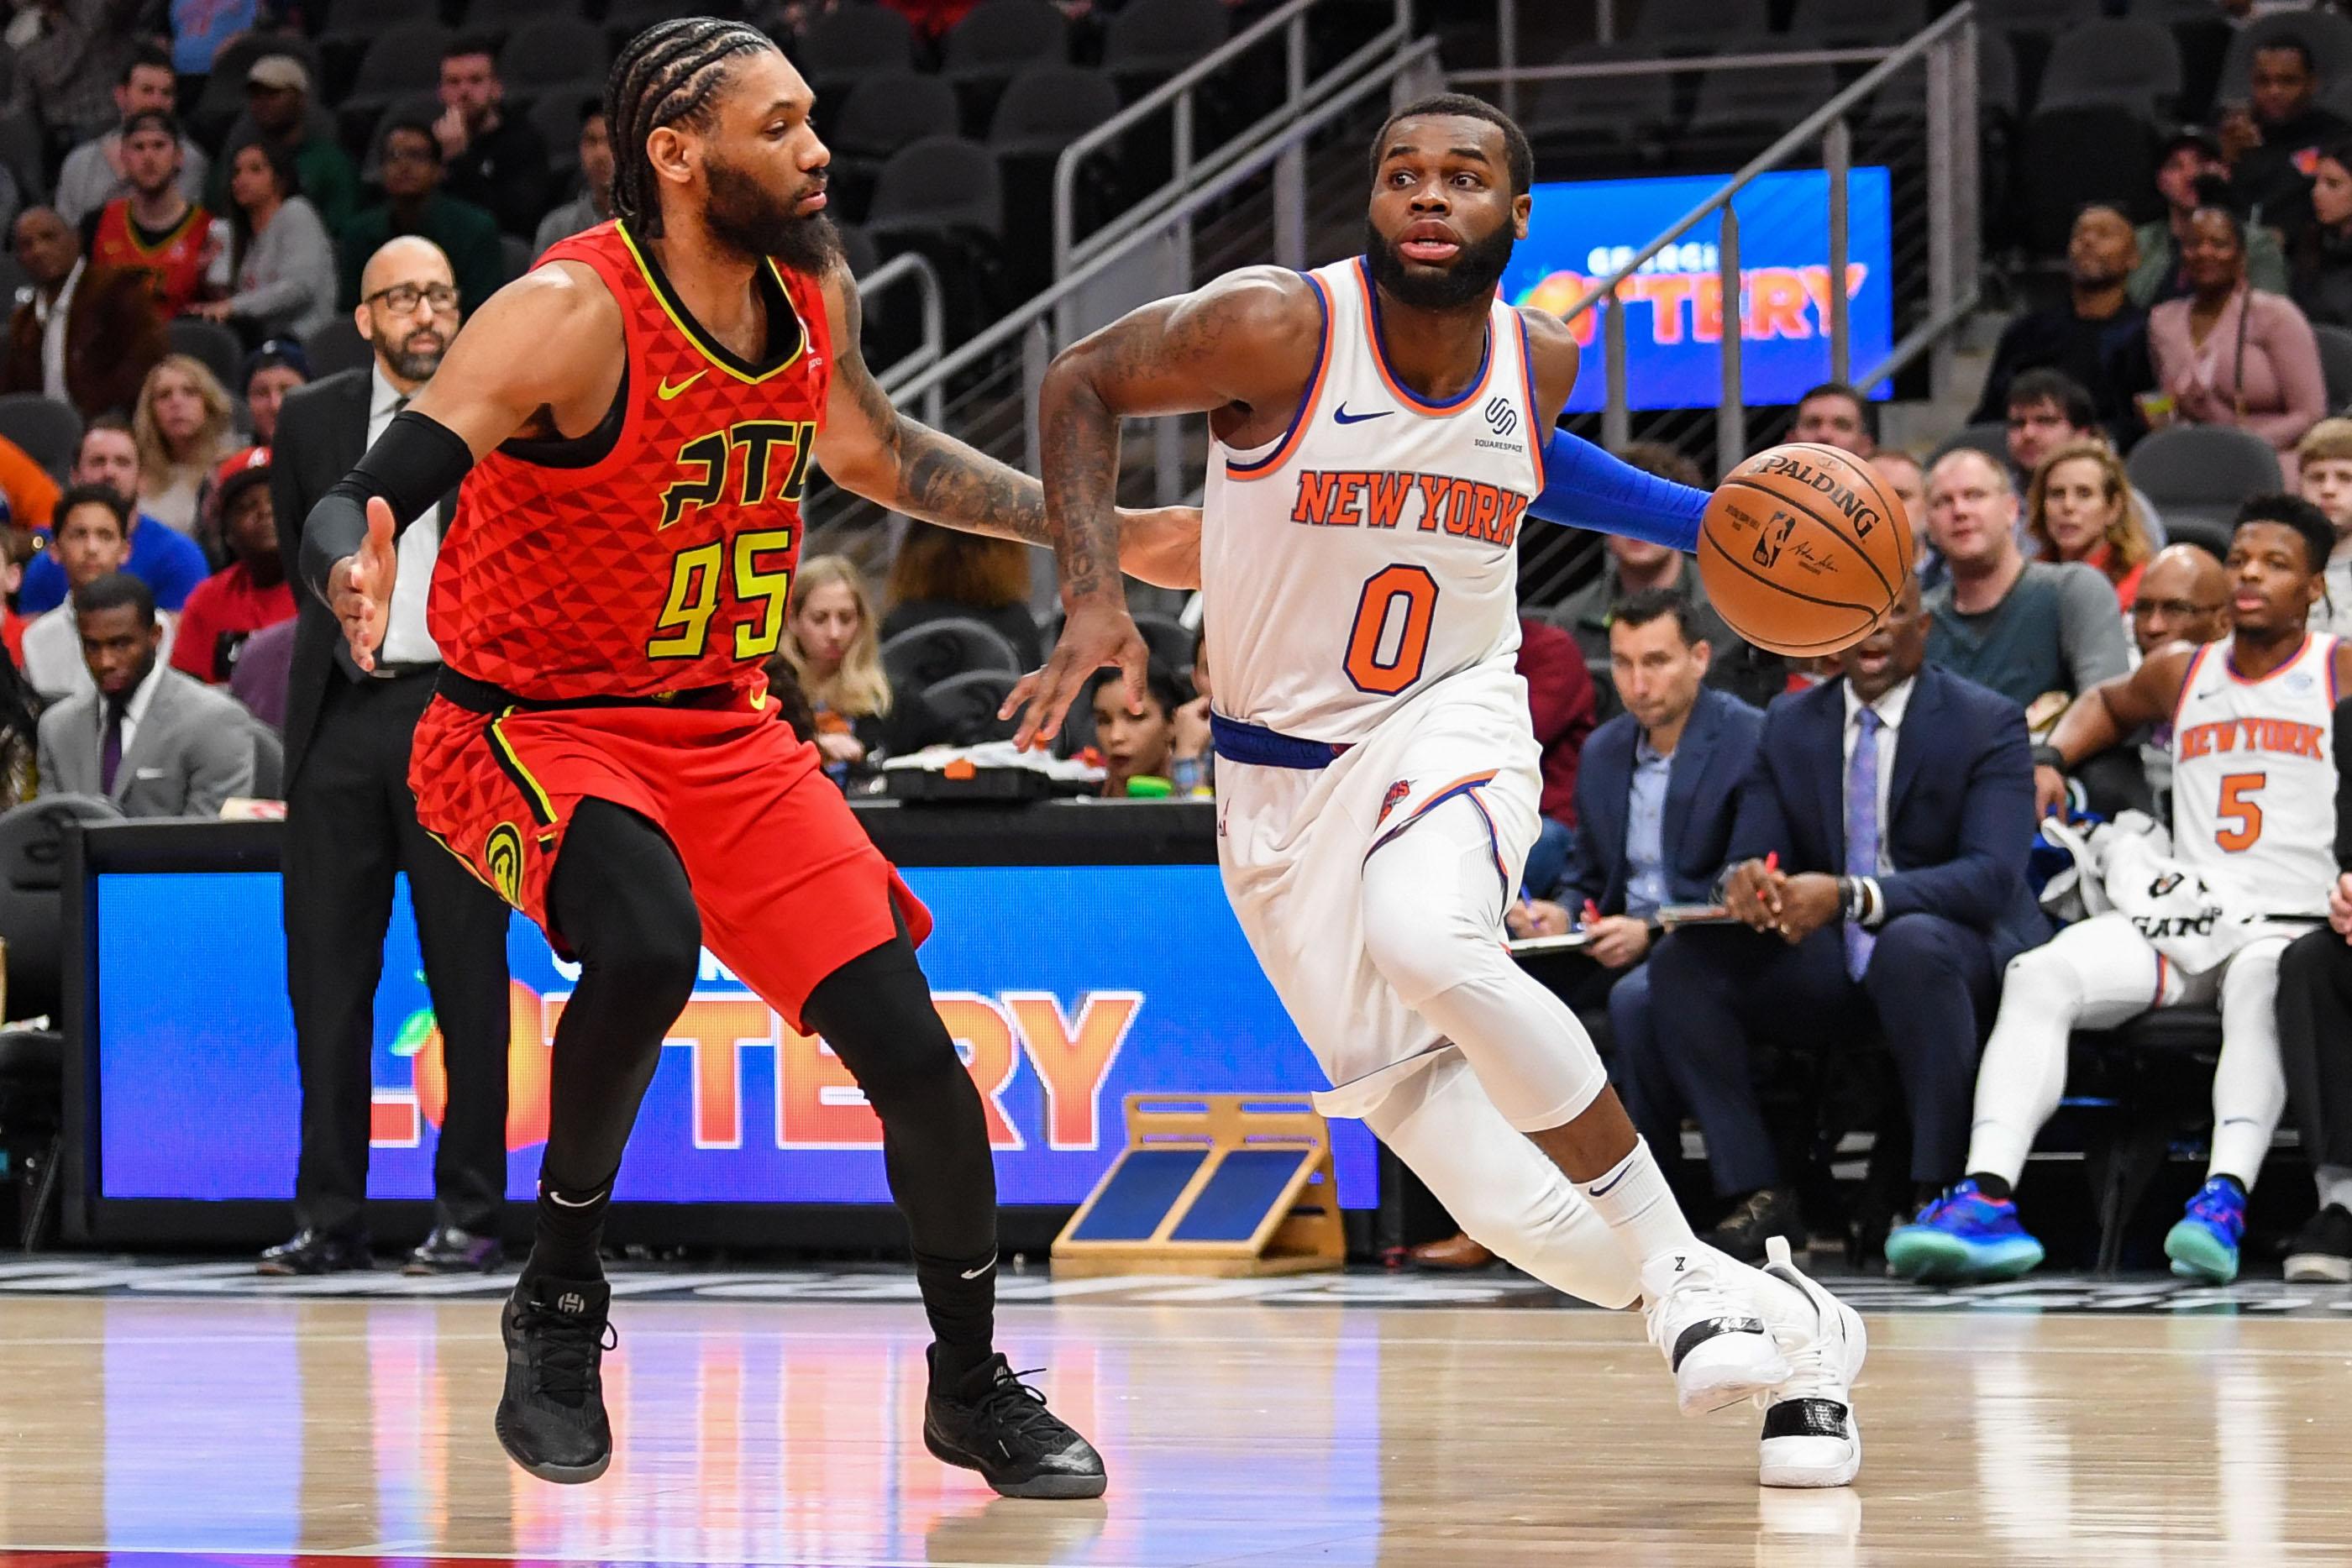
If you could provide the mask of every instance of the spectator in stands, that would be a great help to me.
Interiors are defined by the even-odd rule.
[[[270,451],[257,445],[234,455],[223,462],[213,486],[213,503],[219,514],[218,530],[233,563],[198,586],[181,614],[172,666],[211,685],[227,684],[245,644],[255,632],[295,617],[297,607],[286,577],[270,493]]]
[[[0,811],[7,810],[37,796],[38,789],[37,716],[40,710],[39,699],[20,673],[13,651],[9,659],[0,661]]]
[[[2228,163],[2222,159],[2220,144],[2210,132],[2192,126],[2178,131],[2164,149],[2155,182],[2168,215],[2139,226],[2135,235],[2139,260],[2126,287],[2133,302],[2147,308],[2189,293],[2182,252],[2195,211],[2201,205],[2229,201]],[[2268,227],[2257,225],[2248,231],[2248,276],[2255,289],[2285,294],[2290,287],[2288,267],[2277,235]]]
[[[1723,901],[1744,925],[1680,929],[1656,946],[1649,967],[1652,993],[1672,999],[1647,1049],[1705,1133],[1716,1189],[1734,1205],[1712,1239],[1736,1257],[1756,1260],[1772,1235],[1805,1239],[1796,1197],[1757,1099],[1758,1044],[1770,1039],[1808,1053],[1845,1051],[1874,1031],[1894,1058],[1912,1132],[1911,1177],[1924,1198],[1959,1176],[1968,1133],[1968,1088],[2002,963],[2048,935],[2023,875],[2033,831],[2032,766],[2022,714],[2012,702],[1927,663],[1928,625],[1913,584],[1885,622],[1843,657],[1843,677],[1776,703],[1767,716],[1731,838]],[[1852,1071],[1833,1054],[1815,1063],[1825,1073]]]
[[[2352,418],[2329,418],[2316,423],[2298,445],[2298,493],[2327,516],[2336,532],[2336,545],[2325,574],[2323,596],[2312,613],[2311,627],[2340,635],[2352,633]]]
[[[128,193],[106,203],[96,218],[89,257],[94,267],[121,269],[144,277],[159,313],[169,319],[195,307],[205,288],[214,246],[210,214],[185,196],[180,179],[180,135],[177,124],[166,111],[141,111],[127,120],[119,136]]]
[[[2024,371],[2013,378],[2006,400],[2006,445],[2012,465],[2012,482],[2022,489],[2052,454],[2065,446],[2085,443],[2112,443],[2111,433],[2098,423],[2096,405],[2089,392],[2062,371],[2047,368]],[[2158,514],[2149,498],[2134,487],[2131,492],[2143,526],[2152,543],[2161,545],[2168,538]]]
[[[1096,748],[1102,754],[1105,777],[1100,793],[1105,798],[1124,799],[1132,792],[1152,798],[1168,798],[1179,793],[1174,783],[1176,715],[1192,696],[1168,668],[1155,661],[1147,668],[1145,698],[1139,712],[1129,712],[1120,679],[1111,671],[1095,683],[1090,698],[1096,734]],[[1142,779],[1159,781],[1132,791],[1130,787]]]
[[[393,237],[414,235],[432,241],[448,256],[464,308],[478,308],[507,280],[504,255],[496,221],[482,208],[454,198],[441,189],[444,173],[440,143],[430,125],[420,120],[400,120],[388,126],[382,141],[384,202],[360,213],[342,231],[342,298],[347,308],[361,303],[360,277],[366,262]]]
[[[291,55],[270,55],[254,61],[247,75],[247,113],[232,128],[226,141],[231,154],[249,141],[264,141],[289,154],[297,173],[291,188],[303,193],[331,233],[341,235],[358,209],[358,173],[325,120],[314,126],[311,120],[310,76],[302,62]],[[231,206],[226,164],[215,168],[205,204],[214,212],[226,212]]]
[[[2044,560],[2082,563],[2099,570],[2113,586],[2120,609],[2128,615],[2147,562],[2154,551],[2121,461],[2106,443],[2094,441],[2063,445],[2047,456],[2033,476],[2028,497],[2026,528]]]
[[[2137,653],[2142,661],[2176,643],[2203,644],[2221,639],[2229,634],[2229,586],[2222,564],[2205,548],[2187,544],[2167,547],[2149,562],[2132,609],[2132,628]],[[2168,820],[2172,769],[2172,726],[2168,718],[2134,737],[2157,820]]]
[[[1574,636],[1590,671],[1609,669],[1612,658],[1609,626],[1611,607],[1636,592],[1654,588],[1672,591],[1683,600],[1695,632],[1715,650],[1706,673],[1708,684],[1759,706],[1786,686],[1785,662],[1738,639],[1708,603],[1696,567],[1684,554],[1670,548],[1613,534],[1604,536],[1601,573],[1549,611],[1549,620]],[[1664,443],[1629,443],[1618,455],[1628,465],[1678,484],[1704,488],[1706,477],[1694,461]],[[1604,685],[1597,694],[1596,718],[1607,718],[1621,711],[1616,695]]]
[[[2229,563],[2234,624],[2228,647],[2165,649],[2072,707],[2035,759],[2037,801],[2050,810],[2065,799],[2065,771],[2179,711],[2189,724],[2175,735],[2174,859],[2153,867],[2146,903],[2083,920],[2009,966],[1997,1020],[1978,1072],[1964,1181],[1888,1239],[1889,1269],[1909,1276],[1967,1280],[2019,1275],[2042,1261],[2042,1247],[2021,1228],[2012,1194],[2037,1135],[2062,1101],[2074,1030],[2116,1028],[2154,1009],[2219,1004],[2224,1039],[2212,1080],[2213,1132],[2206,1181],[2164,1242],[2176,1273],[2219,1283],[2236,1276],[2246,1197],[2267,1155],[2284,1097],[2276,1005],[2280,958],[2309,916],[2325,912],[2336,861],[2313,827],[2313,807],[2332,816],[2332,801],[2309,798],[2320,726],[2294,720],[2327,715],[2352,653],[2305,630],[2334,536],[2325,517],[2299,498],[2253,497],[2239,512]],[[2186,768],[2199,769],[2192,797]]]
[[[2011,384],[2021,371],[2046,368],[2060,371],[2089,392],[2097,419],[2118,446],[2126,449],[2146,429],[2136,400],[2157,385],[2147,341],[2147,311],[2129,300],[2124,286],[2137,260],[2132,226],[2119,208],[2098,203],[2084,208],[2074,223],[2066,256],[2070,293],[2064,304],[2025,312],[2011,320],[2002,332],[1970,423],[1990,423],[2009,415]]]
[[[1596,723],[1596,695],[1589,668],[1572,636],[1555,626],[1523,616],[1517,669],[1528,685],[1535,737],[1541,750],[1540,831],[1522,873],[1526,888],[1546,892],[1558,882],[1566,865],[1576,826],[1576,788],[1581,751]]]
[[[130,505],[117,491],[103,486],[78,486],[68,489],[58,503],[53,549],[71,587],[78,590],[110,576],[121,574],[129,555]],[[89,688],[89,679],[74,612],[68,603],[34,618],[25,632],[23,674],[45,700],[55,701]],[[173,617],[164,613],[161,619],[164,657],[170,656],[174,632]]]
[[[111,93],[133,57],[142,0],[28,0],[16,5],[5,38],[15,50],[14,74],[17,87],[54,149],[101,134],[119,119]]]
[[[131,408],[145,377],[169,349],[164,326],[142,276],[91,265],[84,256],[79,237],[52,208],[35,207],[18,216],[13,229],[16,255],[33,287],[10,320],[7,357],[0,377],[0,392],[38,392],[71,405],[87,420]]]
[[[215,59],[228,43],[251,31],[266,17],[262,0],[165,0],[172,47],[166,62],[182,77],[205,78],[213,69]],[[286,7],[273,4],[268,9],[282,12]]]
[[[2290,34],[2266,39],[2252,54],[2249,103],[2225,113],[2219,129],[2221,152],[2231,164],[2231,206],[2249,214],[2252,221],[2276,231],[2292,246],[2312,219],[2311,172],[2320,146],[2352,131],[2352,124],[2315,102],[2320,79],[2309,45]]]
[[[2293,484],[2294,444],[2326,412],[2325,385],[2315,336],[2301,310],[2288,298],[2251,288],[2247,284],[2245,225],[2228,209],[2207,205],[2194,213],[2182,256],[2191,294],[2158,304],[2150,315],[2149,339],[2161,388],[2173,401],[2173,417],[2191,423],[2237,425],[2263,437],[2279,450],[2286,479]]]
[[[600,105],[590,105],[584,112],[577,150],[583,185],[582,194],[549,212],[537,227],[532,253],[538,256],[558,241],[591,228],[611,217],[611,193],[615,169],[605,117]]]
[[[290,339],[273,337],[247,356],[243,370],[244,394],[257,445],[269,445],[274,440],[278,415],[286,394],[310,381],[308,354],[299,342]]]
[[[1196,630],[1192,665],[1186,676],[1195,695],[1174,715],[1173,780],[1179,796],[1213,798],[1214,762],[1212,719],[1213,694],[1203,622]]]
[[[118,572],[77,588],[68,613],[75,615],[87,663],[87,688],[43,714],[37,729],[42,793],[89,793],[108,796],[131,818],[216,817],[227,800],[253,794],[256,773],[255,735],[249,716],[232,700],[165,666],[162,651],[168,636],[144,583]]]
[[[431,127],[443,156],[449,194],[489,212],[502,231],[520,236],[531,234],[547,204],[551,181],[547,146],[527,118],[508,114],[490,41],[478,37],[460,37],[447,47],[441,60],[438,92],[443,112]]]
[[[894,695],[879,661],[877,620],[860,572],[847,557],[825,554],[803,561],[793,580],[785,633],[778,653],[810,705],[818,746],[829,765],[847,769],[877,761]]]
[[[1862,458],[1868,459],[1876,450],[1878,423],[1876,411],[1859,390],[1842,382],[1826,382],[1809,391],[1799,400],[1789,440],[1830,444]]]
[[[57,183],[54,205],[68,224],[77,227],[109,203],[131,193],[131,185],[122,150],[124,131],[120,124],[79,145],[66,157]],[[113,90],[115,110],[123,126],[137,114],[175,112],[176,82],[168,54],[152,44],[138,44]],[[178,188],[191,203],[202,203],[210,165],[208,155],[182,129],[179,134]]]
[[[2127,669],[2129,661],[2113,589],[2098,571],[2080,564],[2027,560],[2017,540],[2018,501],[2006,467],[1979,452],[1964,448],[1947,454],[1928,475],[1930,538],[1948,568],[1948,581],[1927,598],[1928,657],[1935,664],[2004,695],[2023,708],[2063,707],[2063,700]]]
[[[891,607],[882,623],[883,643],[910,628],[937,619],[960,618],[976,620],[998,632],[1010,643],[1023,670],[1038,667],[1044,661],[1038,629],[1027,604],[1031,563],[1027,548],[1016,542],[989,538],[918,523],[909,527],[891,569],[887,588]]]
[[[245,643],[229,680],[229,691],[260,723],[283,737],[298,621],[289,620],[257,632]]]
[[[146,582],[162,610],[176,612],[209,571],[202,549],[190,538],[144,515],[132,512],[128,562],[121,569]],[[139,466],[136,442],[130,425],[118,416],[107,415],[92,423],[83,433],[69,477],[73,486],[102,486],[111,488],[128,503],[137,494]],[[48,611],[63,603],[71,586],[53,548],[37,554],[26,568],[18,606],[30,614]]]
[[[2329,141],[2322,150],[2314,169],[2312,189],[2313,221],[2297,239],[2292,256],[2291,295],[2312,322],[2352,328],[2352,135]]]
[[[320,214],[301,193],[294,160],[281,145],[258,141],[238,149],[230,158],[230,294],[225,298],[199,308],[197,314],[237,326],[248,342],[280,336],[301,338],[319,329],[333,319],[337,282],[335,248]]]
[[[1925,588],[1931,588],[1942,580],[1943,565],[1934,551],[1927,534],[1924,469],[1918,459],[1907,451],[1892,447],[1875,450],[1869,461],[1885,486],[1903,506],[1911,526],[1915,548],[1915,571]]]
[[[232,446],[234,413],[228,395],[206,367],[191,356],[175,353],[165,356],[151,371],[141,390],[132,423],[140,461],[137,503],[142,514],[192,538],[196,526],[199,490]]]
[[[2289,1112],[2318,1188],[2319,1209],[2287,1244],[2284,1272],[2288,1282],[2352,1282],[2352,769],[2346,767],[2346,742],[2337,739],[2335,853],[2338,874],[2327,896],[2328,927],[2298,937],[2280,958],[2277,979],[2277,1021]],[[2352,708],[2339,704],[2333,719],[2340,737]]]

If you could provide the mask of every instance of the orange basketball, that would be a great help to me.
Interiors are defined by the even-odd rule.
[[[1914,543],[1908,513],[1869,465],[1839,449],[1814,444],[1788,444],[1759,452],[1731,470],[1711,497],[1702,519],[1697,554],[1702,581],[1715,608],[1734,631],[1751,643],[1782,654],[1809,658],[1840,652],[1866,636],[1895,602],[1913,567]]]

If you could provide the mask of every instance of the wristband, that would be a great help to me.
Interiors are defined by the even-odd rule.
[[[2032,747],[2031,753],[2032,762],[2035,767],[2047,767],[2063,774],[2069,770],[2066,758],[2055,747],[2045,743]]]

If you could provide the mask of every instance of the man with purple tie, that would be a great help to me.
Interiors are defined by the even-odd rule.
[[[1774,1234],[1801,1245],[1807,1236],[1793,1187],[1756,1092],[1759,1047],[1769,1044],[1816,1062],[1824,1079],[1853,1073],[1853,1058],[1878,1043],[1892,1056],[1911,1131],[1910,1179],[1930,1195],[1961,1176],[1975,1065],[2005,961],[2048,935],[2023,876],[2034,830],[2032,767],[2022,711],[2008,699],[1924,662],[1928,625],[1915,581],[1877,631],[1842,657],[1843,677],[1775,701],[1765,718],[1754,771],[1742,794],[1721,894],[1739,925],[1686,928],[1663,940],[1650,960],[1653,994],[1673,998],[1654,1042],[1662,1074],[1706,1134],[1713,1183],[1730,1212],[1709,1240],[1736,1257],[1759,1258]],[[1876,1237],[1908,1193],[1886,1194],[1888,1214],[1863,1217],[1864,1234]]]
[[[163,633],[151,590],[141,580],[117,571],[77,588],[67,608],[75,617],[93,687],[45,712],[37,728],[41,794],[88,793],[110,799],[130,817],[215,817],[229,798],[253,794],[257,759],[255,723],[233,699],[162,664]]]

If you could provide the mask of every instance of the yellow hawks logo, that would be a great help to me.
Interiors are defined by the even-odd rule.
[[[520,832],[512,823],[501,822],[491,831],[485,841],[483,858],[490,885],[512,906],[521,907],[523,846]]]

